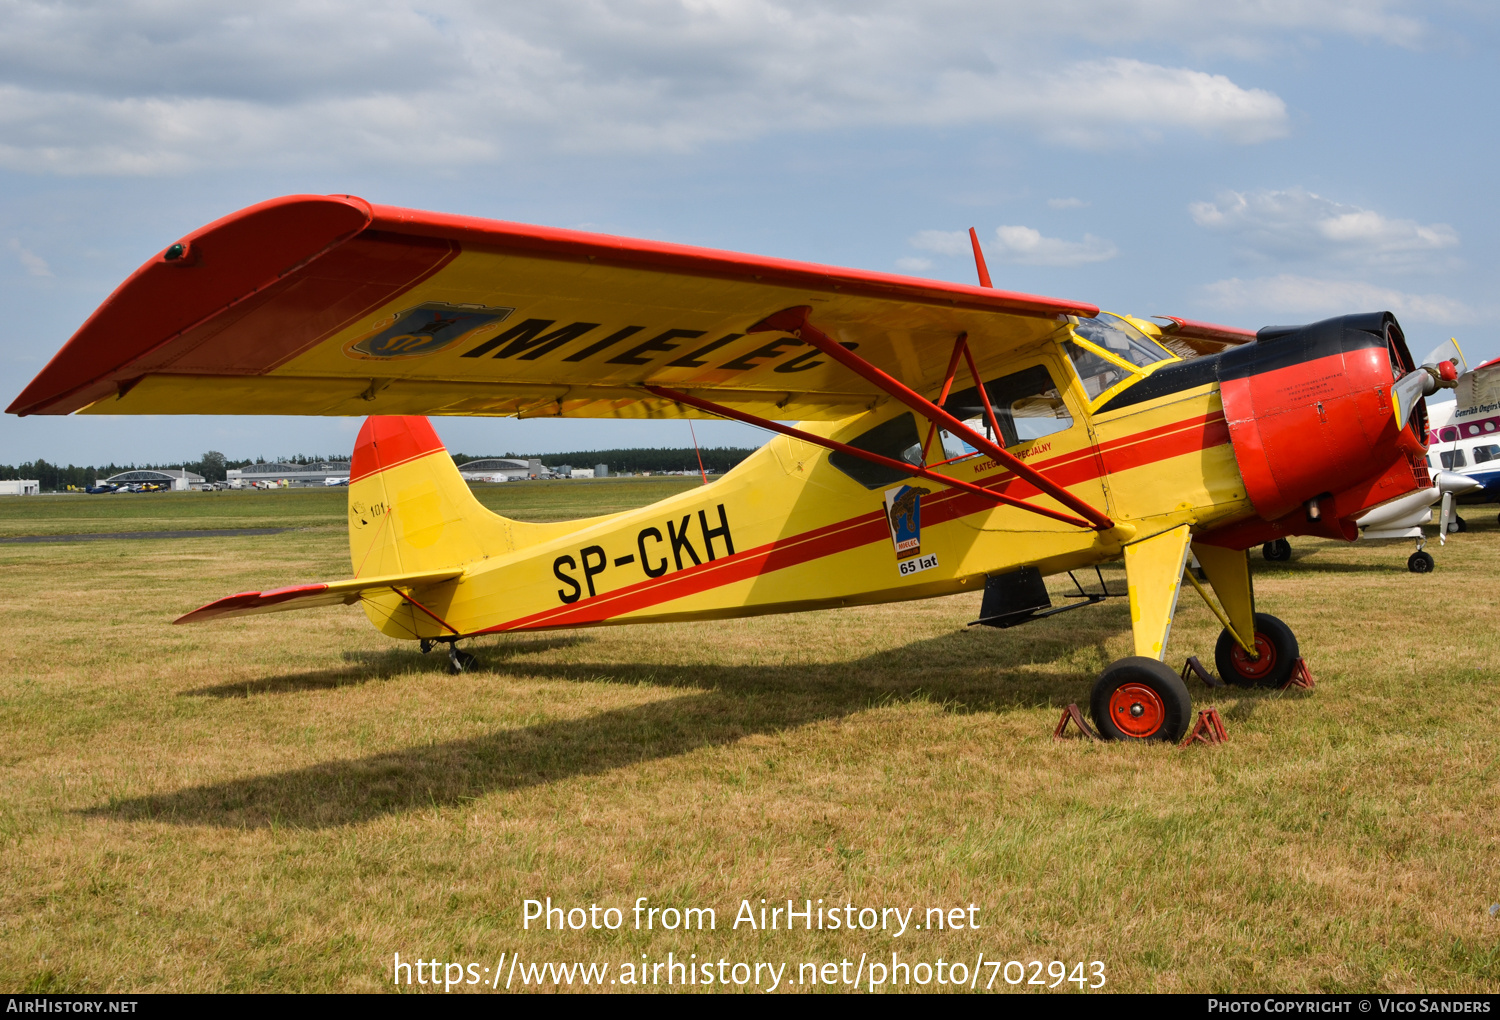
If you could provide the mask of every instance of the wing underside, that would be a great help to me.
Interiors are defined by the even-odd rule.
[[[704,414],[647,392],[646,385],[664,387],[764,417],[834,420],[869,408],[886,396],[792,334],[755,326],[785,308],[809,306],[809,323],[917,390],[940,385],[956,335],[966,333],[980,362],[1006,357],[1053,334],[1066,316],[1098,314],[1093,305],[955,284],[598,235],[373,206],[349,197],[292,196],[243,210],[188,236],[142,267],[107,300],[10,407],[11,413],[368,415],[399,414],[678,418]]]

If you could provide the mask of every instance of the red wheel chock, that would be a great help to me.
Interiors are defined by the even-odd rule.
[[[1282,690],[1296,688],[1306,690],[1311,690],[1315,688],[1315,681],[1304,658],[1299,658],[1287,683],[1282,686]]]
[[[1088,724],[1078,706],[1071,702],[1064,711],[1054,731],[1053,740],[1063,740],[1068,724],[1071,720],[1088,740],[1097,742],[1101,739]]]
[[[1195,676],[1208,686],[1212,688],[1220,688],[1225,686],[1224,682],[1218,679],[1205,668],[1196,656],[1188,656],[1180,675],[1185,684],[1191,676]]]
[[[1195,743],[1218,745],[1227,741],[1227,733],[1216,708],[1211,707],[1199,712],[1196,723],[1180,747],[1186,747]]]

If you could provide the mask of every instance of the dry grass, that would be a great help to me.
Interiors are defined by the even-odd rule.
[[[1093,674],[1128,649],[1127,610],[1114,603],[1005,632],[966,630],[975,598],[700,625],[607,629],[477,642],[484,671],[461,676],[376,634],[354,609],[173,629],[173,615],[230,591],[347,572],[341,491],[249,495],[203,527],[264,526],[281,516],[320,527],[269,537],[0,547],[5,576],[0,723],[0,987],[41,990],[372,990],[391,987],[391,953],[490,964],[504,950],[532,959],[625,961],[696,952],[699,959],[817,961],[900,950],[904,958],[1103,959],[1112,990],[1494,990],[1500,982],[1500,834],[1496,663],[1499,533],[1489,507],[1423,577],[1404,572],[1405,547],[1298,542],[1299,559],[1273,570],[1255,557],[1261,605],[1294,625],[1320,682],[1313,694],[1191,690],[1225,715],[1231,744],[1190,750],[1050,741],[1060,705],[1085,702]],[[979,904],[980,930],[881,934],[732,932],[728,927],[740,898],[910,906]],[[547,895],[564,904],[716,906],[719,930],[689,934],[520,931],[520,900]],[[132,496],[102,531],[185,526],[169,513],[197,496]],[[1217,626],[1200,604],[1184,602],[1171,652],[1210,660]],[[618,484],[593,490],[516,486],[509,499],[561,498],[612,507],[631,501]],[[19,500],[3,504],[7,533],[26,533]]]

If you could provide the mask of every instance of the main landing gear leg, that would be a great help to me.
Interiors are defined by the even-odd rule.
[[[1125,559],[1136,654],[1110,664],[1095,682],[1090,701],[1091,715],[1102,737],[1108,740],[1181,741],[1191,720],[1191,699],[1181,677],[1161,661],[1170,631],[1189,551],[1190,530],[1186,525],[1126,546]]]
[[[1408,570],[1413,573],[1423,574],[1432,572],[1435,566],[1434,557],[1424,549],[1426,539],[1425,535],[1417,540],[1417,550],[1408,558]]]

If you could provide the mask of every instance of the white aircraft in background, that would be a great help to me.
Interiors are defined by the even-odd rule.
[[[1500,359],[1495,359],[1470,371],[1456,340],[1450,340],[1422,359],[1425,365],[1453,364],[1452,376],[1434,381],[1434,388],[1455,387],[1457,400],[1428,405],[1430,447],[1426,458],[1433,485],[1371,509],[1356,519],[1362,540],[1415,539],[1416,551],[1408,558],[1408,569],[1414,573],[1432,572],[1436,562],[1425,549],[1426,535],[1422,527],[1433,522],[1433,505],[1440,503],[1439,544],[1445,544],[1447,534],[1466,530],[1466,522],[1452,511],[1456,500],[1477,503],[1500,501]],[[1284,538],[1263,544],[1263,558],[1273,562],[1291,560],[1291,547]]]
[[[1430,444],[1428,458],[1430,466],[1466,477],[1474,485],[1457,500],[1463,503],[1500,503],[1500,358],[1495,358],[1459,376],[1454,402],[1429,405]],[[1455,531],[1464,531],[1466,526],[1462,518],[1454,516]]]

